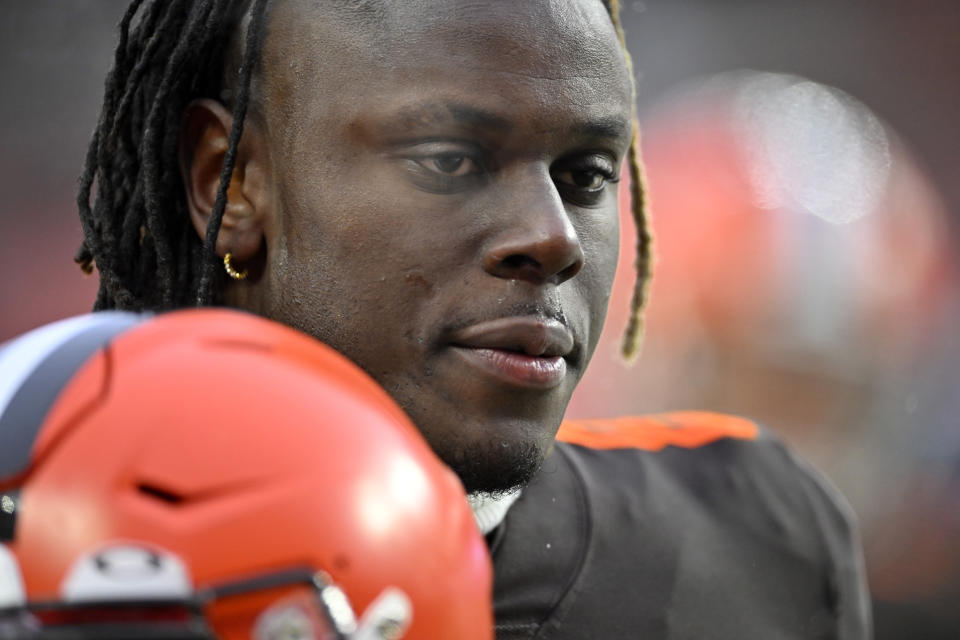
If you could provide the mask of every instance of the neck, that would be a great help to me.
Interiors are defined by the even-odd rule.
[[[468,495],[468,500],[472,510],[479,529],[485,535],[494,530],[504,519],[508,510],[520,496],[521,490],[517,489],[509,493],[492,495],[488,493],[475,493]]]

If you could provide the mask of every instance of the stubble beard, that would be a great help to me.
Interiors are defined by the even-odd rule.
[[[468,446],[452,443],[439,443],[433,447],[435,452],[459,477],[467,493],[472,494],[482,493],[495,497],[510,493],[528,484],[537,473],[542,465],[547,452],[547,447],[534,440],[512,441],[492,439],[481,443],[472,443]]]

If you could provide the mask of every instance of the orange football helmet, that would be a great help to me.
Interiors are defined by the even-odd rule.
[[[114,312],[83,316],[44,327],[0,348],[0,638],[204,638],[269,640],[402,638],[476,640],[493,638],[490,560],[457,478],[436,458],[405,415],[372,379],[331,349],[291,329],[245,313],[210,309],[175,312],[154,317]]]

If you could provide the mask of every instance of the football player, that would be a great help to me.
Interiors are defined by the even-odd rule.
[[[614,0],[171,0],[133,2],[125,17],[78,200],[85,236],[76,260],[101,278],[95,309],[158,309],[221,304],[242,308],[295,327],[335,348],[370,374],[408,414],[433,449],[462,479],[493,550],[497,635],[502,638],[866,638],[869,625],[859,547],[846,509],[831,490],[765,431],[747,421],[698,413],[561,426],[570,396],[588,365],[604,322],[618,251],[618,181],[628,174],[637,229],[637,278],[624,352],[635,354],[650,268],[650,244],[635,133],[633,77]]]

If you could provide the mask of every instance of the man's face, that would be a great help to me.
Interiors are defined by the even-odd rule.
[[[468,490],[502,490],[524,483],[541,463],[596,344],[603,322],[617,257],[617,178],[630,141],[631,93],[628,73],[610,20],[600,0],[423,0],[364,4],[359,8],[291,0],[277,4],[271,15],[262,64],[261,122],[268,142],[271,215],[265,229],[266,270],[248,307],[320,338],[351,358],[382,384],[412,418],[441,457],[459,473]]]

